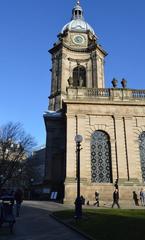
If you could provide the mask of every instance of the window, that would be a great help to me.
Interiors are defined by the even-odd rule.
[[[74,68],[73,73],[73,86],[75,87],[79,87],[77,86],[82,87],[86,87],[86,71],[85,67],[81,66],[77,66],[79,67]]]
[[[141,133],[139,137],[139,145],[140,153],[141,167],[143,181],[145,182],[145,131]]]
[[[92,182],[101,183],[108,183],[112,182],[112,173],[111,158],[110,139],[107,133],[106,133],[102,131],[96,131],[92,134],[91,141],[91,178]]]

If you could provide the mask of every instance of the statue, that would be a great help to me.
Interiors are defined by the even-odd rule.
[[[70,76],[68,80],[69,87],[73,87],[73,78]]]
[[[80,75],[79,82],[79,86],[82,87],[83,85],[84,80],[83,79]]]

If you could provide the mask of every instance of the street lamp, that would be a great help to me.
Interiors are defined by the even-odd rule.
[[[0,175],[0,186],[2,184],[4,177],[3,175]]]
[[[33,198],[33,190],[32,192],[33,188],[34,179],[32,177],[30,180],[30,192],[29,195],[30,193],[29,198],[31,201]]]
[[[83,137],[82,136],[77,134],[75,138],[76,146],[76,151],[77,155],[76,153],[77,170],[76,174],[77,178],[77,196],[75,202],[75,217],[78,219],[82,217],[82,201],[80,195],[80,158],[81,142],[83,141]]]

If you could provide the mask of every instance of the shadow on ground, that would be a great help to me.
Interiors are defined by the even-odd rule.
[[[27,206],[22,206],[20,217],[16,219],[16,223],[14,227],[14,231],[12,235],[9,232],[9,228],[5,226],[1,228],[0,229],[0,240],[49,240],[47,239],[54,240],[84,240],[84,238],[80,235],[71,230],[62,224],[61,224],[51,217],[50,218],[51,209],[51,205],[48,203],[44,205],[48,205],[48,210],[41,209],[41,204],[39,209],[39,204],[35,206],[37,207]]]

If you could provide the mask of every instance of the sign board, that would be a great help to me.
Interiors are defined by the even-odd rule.
[[[49,194],[50,193],[50,189],[48,188],[43,188],[43,193],[45,194]]]
[[[52,200],[56,200],[57,198],[58,192],[51,192],[50,200],[51,199]]]

